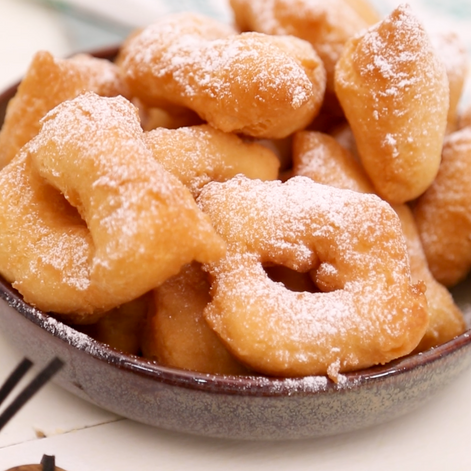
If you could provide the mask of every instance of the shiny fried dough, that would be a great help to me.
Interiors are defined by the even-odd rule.
[[[196,111],[200,117],[222,131],[242,133],[257,137],[272,138],[282,138],[307,125],[319,110],[325,91],[325,72],[322,62],[309,44],[294,37],[274,37],[256,33],[236,34],[229,27],[195,14],[180,14],[164,18],[129,38],[122,47],[119,62],[125,80],[133,94],[147,106],[165,106],[169,104],[184,106]]]
[[[2,180],[0,199],[2,226],[11,230],[0,232],[0,266],[3,274],[24,297],[26,301],[44,310],[68,314],[77,322],[89,322],[86,316],[99,311],[103,312],[138,297],[177,273],[182,265],[195,259],[204,262],[224,255],[224,242],[216,235],[207,218],[198,208],[188,190],[156,161],[144,142],[136,108],[124,98],[101,98],[90,92],[72,100],[62,103],[44,118],[40,132],[0,174]],[[57,190],[65,196],[64,202],[60,201]],[[66,201],[76,209],[75,213],[67,206]],[[54,195],[52,199],[44,197],[50,193]]]
[[[142,336],[150,304],[150,293],[146,294],[136,299],[115,308],[105,313],[96,323],[88,325],[79,325],[74,327],[95,339],[125,353],[135,355],[141,355]]]
[[[374,6],[367,0],[345,0],[345,2],[357,12],[363,19],[368,25],[372,25],[382,20],[382,18]]]
[[[114,96],[125,93],[124,83],[120,80],[117,66],[107,60],[94,58],[85,54],[78,55],[71,59],[56,59],[48,52],[42,51],[35,54],[27,72],[21,83],[15,96],[9,103],[3,127],[0,133],[0,168],[4,167],[15,156],[19,149],[38,133],[40,128],[40,119],[56,106],[66,100],[74,98],[85,91],[91,91],[104,96]]]
[[[461,129],[467,127],[471,127],[471,104],[469,104],[462,112],[459,116],[458,121],[458,125],[459,129]]]
[[[243,174],[250,178],[257,178],[263,180],[275,180],[278,176],[280,162],[274,153],[260,144],[245,142],[235,135],[217,130],[208,125],[202,125],[174,130],[159,128],[149,132],[144,135],[145,142],[152,151],[155,158],[170,172],[179,178],[191,191],[194,196],[198,195],[204,185],[211,181],[225,181],[238,174]]]
[[[441,149],[446,128],[449,99],[449,86],[445,68],[431,44],[428,36],[407,5],[402,5],[393,11],[390,16],[360,35],[354,37],[349,40],[336,66],[335,87],[340,102],[353,131],[363,165],[378,194],[391,203],[403,203],[419,196],[430,186],[438,171]]]
[[[293,175],[310,177],[313,181],[338,188],[347,189],[364,193],[374,193],[374,189],[369,179],[361,165],[348,150],[342,146],[332,137],[324,133],[312,131],[302,131],[294,135],[293,142]]]
[[[235,360],[208,325],[203,317],[203,312],[211,298],[209,293],[210,287],[206,274],[197,263],[184,266],[179,274],[171,278],[153,291],[154,301],[154,307],[148,319],[146,328],[144,332],[143,353],[145,357],[156,360],[163,365],[206,373],[219,374],[242,374],[249,371]]]
[[[465,45],[456,33],[450,32],[442,33],[431,34],[430,37],[439,57],[445,65],[449,84],[449,103],[447,119],[447,133],[457,130],[459,114],[458,113],[458,106],[461,98],[469,68],[469,62],[468,53]]]
[[[406,204],[392,206],[400,220],[407,247],[411,269],[411,275],[414,282],[424,281],[426,285],[426,295],[430,317],[429,327],[415,351],[422,351],[443,343],[462,333],[465,329],[463,314],[455,303],[450,293],[443,285],[436,281],[429,269],[416,224],[411,210]],[[358,162],[330,136],[321,133],[311,132],[300,132],[295,135],[293,155],[293,174],[306,176],[319,183],[366,193],[373,193],[374,189]]]
[[[395,205],[394,208],[400,219],[407,244],[411,268],[412,277],[414,281],[421,280],[426,284],[426,294],[430,316],[430,322],[427,331],[415,351],[424,351],[428,349],[444,343],[463,333],[466,329],[466,325],[463,314],[454,301],[452,296],[445,286],[437,281],[434,277],[429,268],[413,213],[407,205]]]
[[[237,25],[244,31],[255,31],[272,35],[292,35],[308,41],[314,48],[319,55],[326,69],[327,77],[327,89],[333,93],[334,87],[334,67],[342,51],[345,43],[349,38],[371,24],[364,19],[364,13],[360,14],[359,9],[342,0],[268,0],[230,0]]]
[[[431,271],[437,280],[447,286],[452,286],[464,279],[471,269],[471,188],[468,177],[471,173],[471,127],[466,127],[461,130],[447,136],[444,144],[440,169],[436,179],[430,188],[418,199],[414,212],[423,246]]]
[[[424,334],[429,320],[423,285],[411,285],[408,257],[399,219],[390,206],[377,197],[317,184],[305,177],[294,177],[285,183],[251,180],[238,176],[225,183],[211,183],[205,186],[197,202],[210,217],[216,229],[228,244],[227,256],[218,262],[205,265],[213,280],[211,291],[213,297],[204,314],[207,321],[235,356],[255,370],[267,374],[289,376],[327,374],[335,380],[339,373],[386,362],[411,352],[417,346]],[[264,270],[262,263],[273,263],[300,271],[313,270],[313,278],[321,293],[295,293],[270,280]]]

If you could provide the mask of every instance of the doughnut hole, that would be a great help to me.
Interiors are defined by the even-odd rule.
[[[276,265],[264,264],[263,267],[269,278],[273,281],[283,284],[286,289],[295,292],[308,292],[313,293],[319,291],[318,287],[312,278],[309,272],[300,272],[281,265]]]

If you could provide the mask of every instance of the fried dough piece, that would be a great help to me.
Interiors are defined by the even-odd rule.
[[[358,161],[360,160],[354,136],[350,126],[348,123],[344,123],[334,127],[328,134],[335,138],[336,141],[345,149],[350,152],[353,157]]]
[[[81,54],[69,59],[58,59],[46,51],[40,51],[34,56],[26,74],[19,86],[17,92],[8,105],[4,123],[0,133],[0,168],[4,167],[15,156],[19,149],[39,132],[41,119],[56,106],[66,100],[71,99],[86,91],[92,91],[103,96],[115,96],[127,93],[124,83],[120,80],[117,66],[106,60],[92,57],[86,54]]]
[[[162,108],[151,107],[151,108],[145,106],[140,103],[139,100],[133,100],[133,103],[138,107],[141,118],[141,125],[144,131],[151,131],[158,128],[175,129],[182,127],[193,126],[203,124],[203,122],[195,112],[186,108],[177,106]]]
[[[425,282],[427,289],[426,294],[430,315],[430,324],[423,338],[415,351],[424,351],[428,349],[444,343],[463,333],[466,329],[466,325],[463,314],[454,301],[452,296],[445,286],[437,281],[430,270],[413,213],[407,205],[395,205],[394,208],[400,218],[408,249],[413,280],[421,280]]]
[[[163,365],[211,374],[241,374],[248,373],[247,369],[234,359],[221,342],[217,336],[209,327],[203,317],[204,309],[211,299],[209,292],[210,288],[206,273],[202,270],[200,264],[194,263],[184,266],[179,274],[171,278],[153,292],[155,306],[148,319],[146,328],[144,332],[143,355],[148,358],[156,360]]]
[[[445,67],[437,55],[426,33],[407,5],[400,5],[387,18],[365,32],[349,40],[336,67],[335,84],[338,97],[355,137],[362,163],[378,194],[389,202],[397,204],[412,200],[424,192],[432,182],[437,174],[446,126],[449,101],[449,87]]]
[[[165,106],[169,104],[187,107],[197,112],[199,116],[214,127],[226,132],[234,132],[262,138],[284,138],[294,131],[304,128],[313,118],[321,106],[325,88],[325,70],[319,57],[308,43],[293,37],[274,37],[257,33],[237,34],[227,26],[200,15],[185,13],[165,17],[129,38],[121,49],[119,62],[124,78],[132,93],[147,106]]]
[[[423,286],[411,284],[408,257],[399,219],[390,206],[375,195],[367,195],[318,184],[305,177],[295,177],[285,182],[263,182],[238,176],[224,183],[211,182],[203,188],[197,204],[209,215],[215,228],[228,244],[227,256],[217,262],[204,265],[212,277],[212,300],[204,312],[207,321],[235,356],[258,372],[275,375],[292,376],[327,374],[336,381],[340,373],[387,362],[414,350],[425,333],[429,318]],[[273,263],[303,272],[314,270],[313,277],[321,293],[293,292],[270,280],[263,268],[263,263]]]
[[[423,281],[426,285],[426,294],[430,316],[429,327],[415,351],[421,351],[442,344],[465,331],[465,324],[463,315],[447,289],[434,278],[429,268],[412,211],[407,205],[392,205],[400,220],[408,251],[412,280],[416,282]],[[295,134],[293,141],[293,174],[306,176],[319,183],[366,193],[373,193],[374,189],[372,185],[358,161],[332,137],[325,134],[312,132],[301,132]]]
[[[292,35],[308,41],[314,48],[319,55],[326,69],[327,79],[327,90],[334,92],[334,69],[345,44],[348,39],[370,25],[356,7],[343,0],[279,0],[230,0],[230,4],[234,13],[236,23],[242,31],[256,31],[271,35]]]
[[[466,127],[471,127],[471,104],[469,104],[462,112],[459,117],[458,124],[459,129],[462,129]]]
[[[458,122],[458,106],[461,98],[469,68],[469,59],[467,50],[465,45],[457,34],[453,32],[435,33],[430,35],[432,42],[437,51],[438,55],[443,62],[447,73],[450,91],[449,96],[449,105],[447,119],[447,134],[457,130]]]
[[[373,25],[378,22],[381,21],[382,17],[373,5],[367,0],[345,0],[345,2],[357,12],[369,26]]]
[[[293,137],[293,175],[304,176],[308,177],[316,182],[343,189],[347,189],[363,193],[374,193],[374,189],[366,173],[359,162],[354,158],[353,154],[337,142],[335,138],[324,133],[313,131],[303,131],[296,133]]]
[[[139,355],[141,351],[142,336],[150,304],[150,293],[146,294],[136,299],[115,308],[103,315],[96,323],[88,325],[81,325],[75,326],[75,328],[95,339],[125,353],[133,355]]]
[[[163,166],[167,170],[179,178],[190,190],[196,198],[204,185],[211,181],[224,181],[238,174],[243,174],[250,178],[257,178],[263,180],[273,180],[277,178],[280,162],[274,153],[260,144],[245,142],[235,135],[223,132],[206,125],[171,130],[160,128],[149,132],[144,135],[145,142],[152,151],[154,156]]]
[[[0,172],[0,272],[23,296],[27,302],[45,311],[53,311],[67,316],[73,323],[88,323],[96,321],[95,313],[102,313],[142,295],[178,272],[181,266],[195,259],[204,262],[221,257],[225,251],[225,244],[214,231],[207,217],[200,211],[188,189],[156,161],[144,142],[136,108],[123,97],[103,98],[91,92],[60,104],[43,119],[40,133],[24,147],[11,163]]]
[[[449,287],[454,285],[466,277],[471,268],[471,188],[468,177],[471,173],[471,127],[466,127],[461,130],[447,136],[443,147],[442,158],[439,173],[431,186],[418,200],[413,210],[424,249],[431,271],[437,280]]]

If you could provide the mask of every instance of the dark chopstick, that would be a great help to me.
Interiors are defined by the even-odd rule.
[[[46,367],[37,374],[31,381],[18,395],[12,402],[0,415],[0,431],[7,423],[26,403],[30,398],[54,376],[62,367],[64,363],[58,358],[56,357],[50,361]]]
[[[33,364],[29,359],[25,358],[18,365],[15,369],[10,375],[4,383],[0,389],[0,406],[6,398],[20,381]]]
[[[56,470],[55,463],[55,456],[43,455],[42,459],[40,464],[42,465],[42,471],[54,471]]]

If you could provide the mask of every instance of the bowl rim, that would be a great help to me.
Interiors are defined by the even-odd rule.
[[[164,366],[155,361],[138,356],[126,354],[105,344],[99,342],[48,314],[26,303],[21,295],[0,275],[0,299],[26,319],[54,337],[79,351],[86,353],[96,360],[115,366],[120,369],[160,383],[211,393],[221,393],[233,395],[279,397],[299,395],[319,395],[360,388],[365,385],[376,385],[406,373],[423,368],[455,353],[471,344],[471,328],[448,342],[423,352],[413,354],[394,360],[389,363],[347,373],[341,374],[337,383],[324,376],[310,376],[295,378],[287,378],[252,375],[242,375],[238,376],[228,375],[208,374]],[[113,59],[119,52],[119,45],[112,45],[95,50],[84,52],[98,58]],[[19,81],[0,92],[0,105],[5,106],[14,95],[20,83]]]
[[[298,395],[317,395],[355,389],[365,385],[377,384],[398,376],[430,365],[455,353],[471,344],[471,328],[452,340],[423,352],[406,356],[385,364],[347,373],[340,374],[340,381],[336,383],[324,376],[310,376],[295,378],[286,378],[250,375],[235,376],[231,375],[208,374],[164,366],[155,361],[124,353],[96,340],[25,302],[20,294],[6,281],[0,276],[0,299],[26,319],[59,340],[99,361],[115,366],[122,370],[165,384],[213,393],[235,394],[249,396],[263,396],[278,397]]]

